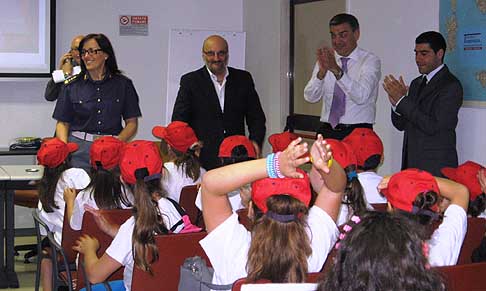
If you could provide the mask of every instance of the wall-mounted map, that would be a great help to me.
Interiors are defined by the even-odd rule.
[[[464,106],[477,106],[486,107],[486,0],[440,0],[440,30],[446,39],[447,43],[447,50],[445,62],[449,68],[460,80],[464,89]]]

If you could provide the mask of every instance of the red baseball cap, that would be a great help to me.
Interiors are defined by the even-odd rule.
[[[146,168],[149,177],[150,176],[161,173],[163,162],[158,147],[154,142],[143,140],[138,140],[128,143],[124,148],[120,160],[120,169],[123,180],[130,184],[135,184],[137,179],[135,172],[140,169]]]
[[[356,156],[358,166],[364,167],[366,160],[372,156],[377,155],[383,156],[384,147],[382,142],[378,135],[371,129],[367,128],[357,128],[352,131],[353,132],[342,140],[351,146]]]
[[[434,177],[429,173],[425,171],[417,169],[407,169],[393,175],[388,182],[388,186],[386,189],[382,189],[381,191],[393,207],[406,211],[412,212],[413,204],[418,194],[430,191],[440,194],[438,185]],[[430,209],[436,212],[439,210],[437,204]]]
[[[357,161],[356,156],[353,150],[349,144],[340,141],[335,139],[325,139],[326,143],[330,145],[333,159],[337,161],[341,166],[344,169],[349,166],[354,165],[356,168],[357,164]]]
[[[470,200],[473,201],[482,193],[482,190],[477,177],[479,170],[485,168],[481,166],[481,165],[471,161],[467,161],[456,168],[450,167],[445,167],[441,169],[442,174],[448,178],[454,181],[464,185],[467,187],[470,193]]]
[[[199,141],[193,130],[187,123],[180,121],[175,121],[170,123],[167,127],[155,126],[152,130],[153,135],[157,137],[165,140],[170,146],[183,153],[187,152],[190,147],[195,143]]]
[[[78,150],[79,146],[75,143],[66,143],[62,141],[58,138],[53,138],[47,140],[43,142],[40,148],[37,153],[37,157],[38,163],[46,167],[53,168],[57,167],[65,161],[69,154],[77,150]]]
[[[92,143],[90,150],[90,158],[91,164],[94,169],[98,169],[97,168],[96,162],[100,162],[102,167],[107,170],[109,170],[115,167],[119,164],[121,154],[124,143],[120,140],[114,137],[110,136],[104,136],[97,139]]]
[[[248,155],[248,157],[252,158],[256,158],[256,152],[253,144],[246,136],[240,135],[234,135],[228,137],[224,139],[219,148],[219,153],[218,157],[223,158],[228,158],[232,157],[232,150],[236,147],[241,145],[244,146],[247,151]]]
[[[252,202],[265,214],[268,210],[266,200],[272,196],[281,194],[288,195],[297,199],[302,202],[308,207],[311,199],[310,181],[308,176],[302,169],[296,169],[305,176],[302,178],[266,178],[258,180],[252,183]]]
[[[268,140],[272,147],[272,153],[276,153],[280,151],[284,151],[292,141],[298,138],[298,134],[297,136],[296,134],[286,131],[285,132],[274,134],[269,137]]]

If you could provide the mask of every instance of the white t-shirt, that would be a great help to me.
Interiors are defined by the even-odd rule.
[[[349,221],[349,220],[353,214],[351,214],[349,213],[351,209],[350,208],[349,206],[345,204],[341,204],[340,209],[340,210],[336,224],[339,226]],[[366,207],[369,211],[373,211],[374,209],[365,199]]]
[[[368,171],[364,172],[358,173],[358,178],[363,188],[367,202],[372,204],[377,203],[387,203],[387,199],[382,195],[378,192],[377,187],[383,178],[379,175],[374,172]]]
[[[64,171],[61,175],[57,183],[54,198],[55,203],[59,208],[53,208],[54,211],[49,213],[45,212],[42,207],[42,204],[39,200],[38,207],[40,211],[40,217],[54,234],[55,239],[60,245],[62,240],[62,235],[63,223],[65,208],[65,203],[63,195],[65,188],[83,189],[87,187],[90,182],[90,178],[84,169],[77,168],[71,168]],[[42,229],[41,227],[42,236],[47,234]]]
[[[73,211],[70,221],[70,225],[73,230],[81,230],[82,224],[82,220],[85,212],[84,205],[89,205],[95,209],[99,209],[94,198],[94,194],[91,193],[91,187],[90,189],[86,189],[80,192],[75,199]],[[128,186],[126,186],[121,190],[125,192],[126,197],[133,206],[134,200],[133,194]],[[121,202],[121,206],[123,209],[132,208],[125,205]]]
[[[134,263],[132,248],[132,234],[134,229],[135,219],[133,216],[120,226],[119,231],[106,251],[106,254],[124,266],[125,266],[123,279],[126,290],[131,290],[131,286]],[[169,229],[175,224],[181,220],[180,214],[171,202],[164,198],[161,198],[158,202],[158,206],[162,214],[163,219],[166,226]],[[184,225],[182,223],[173,233],[178,233],[183,229]],[[159,252],[163,252],[165,250],[159,250]]]
[[[428,242],[429,246],[429,264],[434,267],[456,265],[459,255],[465,236],[467,229],[467,215],[465,210],[461,207],[452,203],[445,211],[443,221],[433,233],[431,238]]]
[[[183,187],[200,183],[203,175],[206,171],[202,168],[200,168],[200,177],[195,181],[191,178],[187,176],[182,166],[178,167],[172,162],[164,163],[164,171],[163,176],[161,180],[163,188],[167,191],[169,197],[179,203],[181,191]]]
[[[200,244],[205,251],[214,269],[214,273],[212,282],[216,284],[230,284],[240,278],[247,277],[246,267],[251,240],[251,233],[242,225],[238,221],[238,215],[234,212],[232,215],[201,240]],[[312,253],[308,260],[308,272],[316,272],[320,271],[329,253],[336,241],[339,233],[336,225],[327,213],[317,206],[313,206],[309,211],[307,232],[311,243]]]

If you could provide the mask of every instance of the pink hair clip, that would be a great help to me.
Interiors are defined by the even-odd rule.
[[[340,246],[340,242],[337,242],[335,245],[335,249],[337,249],[338,250]]]
[[[356,224],[360,223],[361,221],[361,220],[359,216],[354,215],[351,217],[351,221],[352,221]]]
[[[352,227],[346,224],[345,226],[344,224],[343,230],[346,232],[348,232],[352,230]]]
[[[344,239],[346,235],[344,234],[346,233],[340,233],[339,235],[339,239],[342,240]]]

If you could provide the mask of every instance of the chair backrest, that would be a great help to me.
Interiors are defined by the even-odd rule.
[[[243,278],[239,279],[233,283],[232,291],[240,291],[242,287],[242,285],[247,284],[267,284],[272,282],[270,280],[262,279],[255,282],[248,282],[247,283],[246,278]],[[308,273],[305,283],[317,283],[323,274],[316,272],[314,273]]]
[[[486,263],[477,263],[473,264],[466,264],[453,266],[449,266],[433,268],[441,274],[445,282],[448,291],[476,291],[485,290],[486,286],[484,281],[486,273]]]
[[[202,218],[202,214],[195,204],[196,199],[199,187],[199,185],[190,185],[182,188],[180,195],[179,203],[186,212],[190,219],[193,224],[204,228],[204,223]]]
[[[92,236],[97,238],[100,244],[100,247],[97,252],[98,257],[101,257],[112,242],[113,238],[106,234],[98,228],[93,215],[89,212],[85,212],[83,216],[83,220],[82,224],[81,235],[87,235]],[[112,223],[119,225],[123,224],[126,220],[132,216],[132,209],[113,209],[111,210],[100,210],[104,217]],[[85,279],[81,268],[78,268],[77,277],[77,283],[76,290],[80,290],[81,288],[85,287]],[[114,273],[106,280],[119,280],[123,279],[123,269],[125,268],[121,268]],[[83,256],[80,254],[80,260],[83,260]]]
[[[201,246],[200,247],[199,241],[206,236],[207,232],[201,232],[197,233],[189,233],[181,234],[161,235],[156,237],[156,242],[159,253],[159,260],[152,264],[153,276],[135,266],[133,272],[131,291],[170,291],[177,290],[179,282],[180,272],[180,268],[187,257],[199,256],[206,260],[206,262],[209,266],[210,262]]]
[[[474,250],[480,245],[482,238],[485,234],[486,230],[486,219],[478,218],[468,218],[468,224],[467,231],[460,253],[457,264],[467,264],[472,263],[471,257]]]
[[[389,204],[385,203],[372,203],[371,205],[374,209],[375,211],[382,212],[386,212],[387,210],[387,205]]]
[[[243,225],[246,229],[250,231],[252,226],[252,223],[248,216],[248,208],[244,208],[236,211],[236,212],[238,215],[238,219],[239,223]]]

